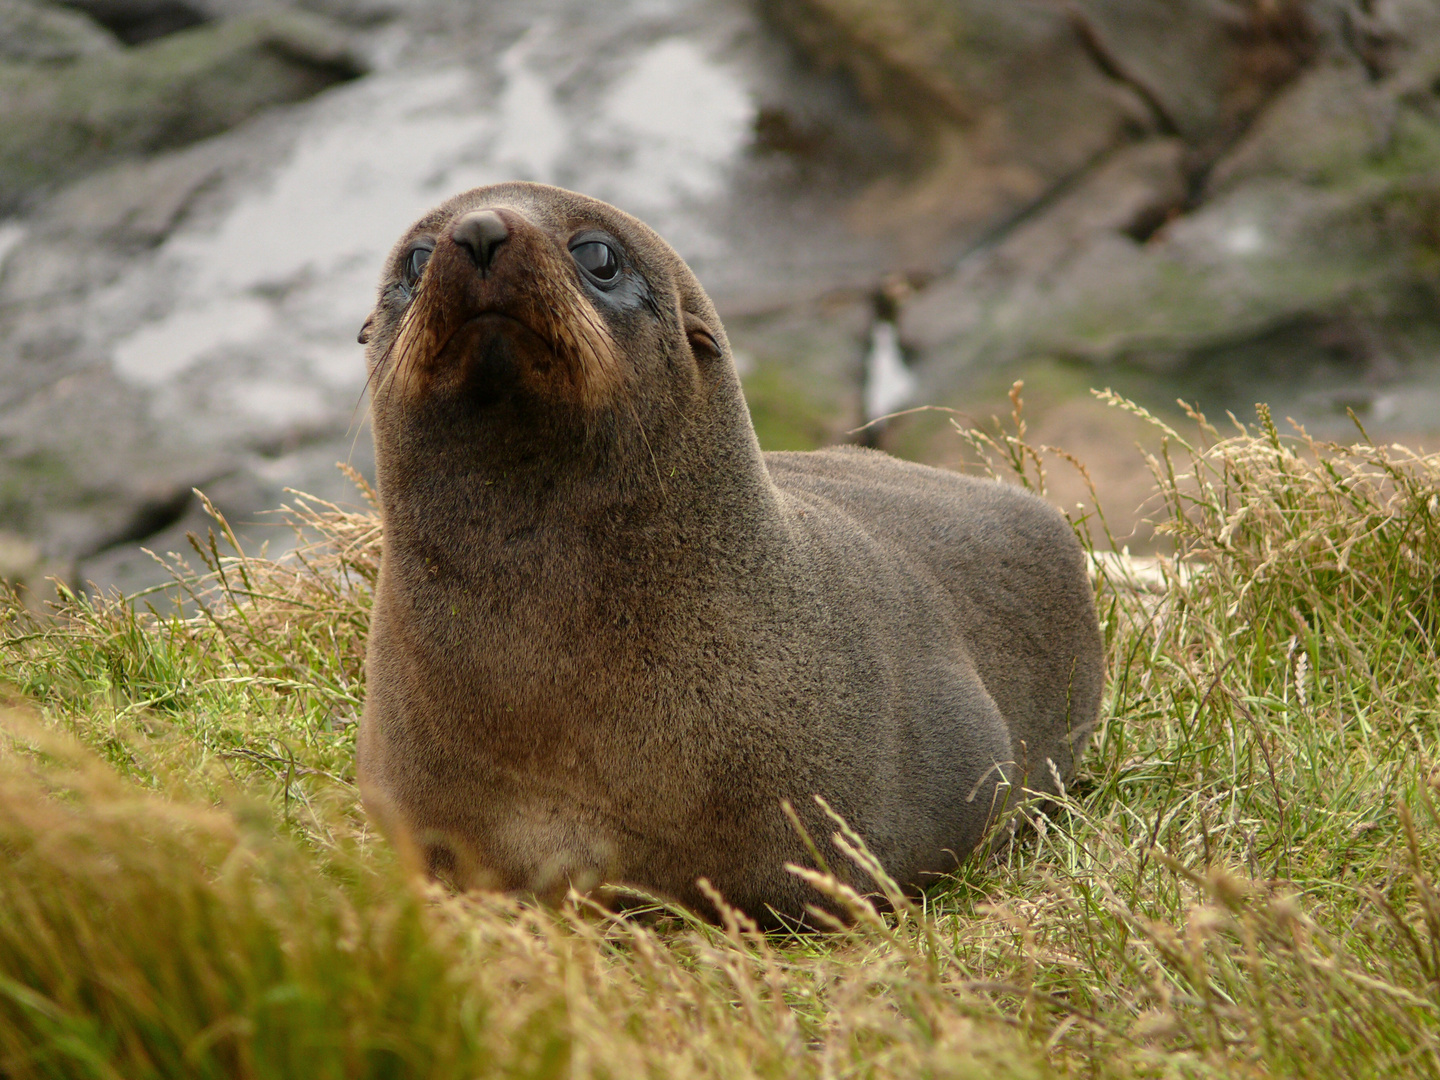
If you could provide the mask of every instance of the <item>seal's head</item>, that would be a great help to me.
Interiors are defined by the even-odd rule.
[[[705,367],[729,367],[728,347],[714,309],[689,270],[668,245],[643,223],[602,202],[554,187],[525,183],[508,183],[469,191],[444,203],[412,226],[394,247],[382,279],[378,303],[359,334],[367,352],[377,432],[429,416],[443,427],[446,416],[462,425],[509,426],[523,414],[525,428],[545,427],[553,440],[556,427],[593,430],[619,410],[644,425],[693,396],[706,381]],[[666,409],[645,408],[663,398]]]

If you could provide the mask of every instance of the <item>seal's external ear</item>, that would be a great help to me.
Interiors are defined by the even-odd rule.
[[[687,339],[693,352],[697,353],[697,358],[718,359],[721,355],[721,351],[713,334],[705,322],[689,311],[684,311],[683,316],[683,323]]]
[[[369,339],[374,317],[373,314],[367,317],[360,330],[357,336],[357,342],[363,345],[367,344]]]

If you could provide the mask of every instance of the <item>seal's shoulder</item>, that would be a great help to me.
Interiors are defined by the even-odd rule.
[[[1031,492],[1012,484],[904,461],[871,449],[844,447],[811,452],[766,453],[765,464],[783,500],[806,508],[822,521],[848,522],[896,551],[906,551],[928,563],[951,563],[958,557],[965,566],[952,567],[944,573],[974,573],[977,565],[1024,563],[1070,566],[1076,576],[1083,573],[1083,552],[1070,523],[1057,508]]]
[[[1059,518],[1059,513],[1041,498],[1018,486],[898,459],[880,451],[859,447],[844,446],[806,452],[769,452],[764,455],[765,464],[776,487],[794,494],[807,494],[839,503],[900,509],[903,504],[934,503],[970,506],[982,513]]]

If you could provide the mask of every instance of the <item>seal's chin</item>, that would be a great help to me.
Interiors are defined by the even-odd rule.
[[[556,361],[554,351],[548,342],[532,329],[514,317],[496,312],[483,312],[463,322],[441,348],[430,365],[432,376],[428,390],[430,394],[463,395],[480,405],[493,404],[518,391],[537,388],[550,380]]]

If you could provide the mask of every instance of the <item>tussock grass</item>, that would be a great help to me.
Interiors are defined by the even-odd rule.
[[[236,554],[224,522],[174,570],[191,604],[181,612],[70,595],[44,620],[11,597],[0,616],[0,675],[13,698],[0,735],[0,1076],[1031,1077],[1046,1076],[1440,1076],[1440,663],[1440,458],[1367,443],[1342,447],[1279,431],[1262,408],[1256,425],[1224,435],[1196,412],[1187,437],[1162,425],[1153,516],[1175,547],[1151,565],[1100,554],[1094,570],[1112,666],[1107,700],[1080,777],[1003,856],[969,863],[916,904],[894,895],[890,914],[849,896],[855,926],[830,934],[761,936],[738,915],[717,929],[658,904],[646,919],[617,920],[581,901],[550,912],[502,898],[449,896],[415,881],[403,854],[373,839],[356,805],[351,756],[378,529],[373,516],[301,499],[288,511],[306,542],[280,563]],[[1046,469],[1074,467],[1060,452],[1027,445],[1018,392],[1010,429],[961,432],[998,473],[1043,488]],[[1094,509],[1075,525],[1101,548],[1118,547]]]

